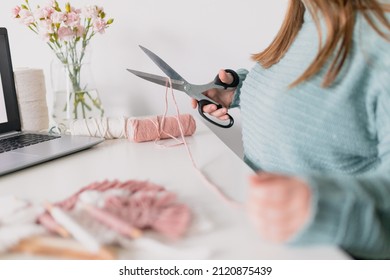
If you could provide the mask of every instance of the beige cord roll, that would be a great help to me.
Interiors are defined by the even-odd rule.
[[[27,131],[39,131],[48,129],[49,123],[49,117],[46,96],[46,91],[45,80],[43,70],[39,69],[22,68],[18,69],[15,69],[14,73],[16,89],[18,100],[20,117],[21,117],[22,130]]]

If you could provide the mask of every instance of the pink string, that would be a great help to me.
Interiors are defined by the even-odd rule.
[[[165,99],[164,97],[165,103],[165,107],[164,112],[161,119],[160,126],[155,126],[158,130],[160,135],[163,133],[167,135],[172,139],[173,139],[178,143],[176,144],[169,145],[165,144],[159,143],[160,139],[160,137],[155,140],[155,144],[159,146],[160,147],[171,147],[183,145],[183,144],[187,146],[185,141],[184,134],[181,121],[180,120],[180,115],[173,91],[172,86],[171,80],[170,78],[167,82],[166,86]],[[172,97],[176,107],[176,111],[177,113],[176,118],[180,132],[180,137],[183,139],[181,140],[164,130],[164,125],[168,110],[168,89],[171,88],[172,90]]]
[[[165,98],[165,108],[161,123],[163,124],[165,118],[167,113],[168,107],[168,94],[170,89],[173,102],[174,102],[176,113],[176,117],[179,127],[181,135],[181,141],[174,137],[171,137],[179,142],[179,143],[174,146],[180,145],[184,145],[194,168],[199,175],[207,186],[219,196],[223,201],[232,206],[236,208],[243,208],[244,206],[238,202],[234,200],[225,194],[221,189],[221,188],[214,183],[198,168],[188,144],[187,143],[184,136],[183,127],[179,117],[180,115],[179,109],[174,93],[171,80],[168,76],[166,87]],[[160,126],[160,130],[166,133],[162,128],[164,126]]]

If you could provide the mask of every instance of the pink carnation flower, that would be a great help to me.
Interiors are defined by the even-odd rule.
[[[81,25],[75,27],[75,32],[77,37],[82,37],[84,36],[85,28]]]
[[[95,20],[93,24],[93,28],[95,32],[98,32],[102,34],[105,32],[106,24],[105,20],[104,20],[100,18],[99,18]]]
[[[96,6],[88,6],[84,8],[83,8],[82,12],[83,16],[87,18],[96,19],[98,16],[99,10],[98,12],[98,7]]]
[[[56,11],[51,14],[51,19],[54,24],[60,24],[65,21],[66,17],[65,13],[61,12],[58,12]]]
[[[19,17],[19,14],[21,10],[21,7],[19,6],[17,6],[13,8],[12,11],[12,16],[15,18]]]
[[[58,31],[58,38],[63,41],[69,41],[73,39],[75,35],[73,31],[68,27],[60,27]]]
[[[52,7],[44,7],[37,9],[35,12],[35,18],[39,19],[43,19],[50,18],[51,14],[55,11]]]
[[[77,48],[82,44],[81,48],[85,48],[91,38],[97,33],[105,33],[105,29],[112,24],[113,19],[105,20],[106,16],[102,7],[95,5],[88,6],[81,9],[73,7],[69,2],[65,4],[65,10],[61,8],[56,0],[46,0],[50,3],[42,7],[37,6],[34,10],[28,5],[28,1],[24,0],[25,4],[17,6],[12,9],[12,17],[29,28],[36,33],[56,51],[64,52],[63,55],[67,56],[69,50],[77,52]],[[59,42],[66,42],[66,44],[62,44]]]
[[[25,9],[21,9],[19,13],[20,19],[21,22],[27,26],[28,26],[35,22],[34,16],[33,15],[30,11]]]
[[[54,33],[54,29],[53,22],[49,19],[45,20],[40,21],[39,27],[40,25],[40,30],[45,33],[51,34]]]
[[[80,25],[80,15],[78,13],[74,12],[69,12],[71,13],[67,13],[66,16],[65,24],[70,27],[74,27]]]

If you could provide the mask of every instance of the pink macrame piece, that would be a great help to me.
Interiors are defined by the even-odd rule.
[[[125,232],[129,233],[129,226],[141,230],[151,229],[161,233],[166,236],[172,238],[178,238],[185,234],[189,226],[191,219],[190,209],[184,204],[177,202],[175,194],[169,192],[161,186],[148,182],[131,180],[126,182],[114,181],[106,181],[93,183],[83,188],[69,198],[54,205],[66,211],[72,211],[75,207],[79,200],[80,195],[86,191],[97,191],[103,193],[106,191],[117,189],[126,191],[127,195],[112,195],[107,197],[103,207],[99,209],[94,206],[87,206],[87,212],[94,218],[98,220],[109,228],[127,236],[132,234],[124,234]],[[48,230],[55,231],[55,221],[50,221],[51,216],[45,212],[39,219]]]

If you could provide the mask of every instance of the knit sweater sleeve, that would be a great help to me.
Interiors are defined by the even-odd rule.
[[[246,77],[248,73],[248,70],[244,69],[240,69],[236,71],[239,77],[239,85],[238,85],[236,90],[235,90],[232,102],[230,106],[230,108],[240,107],[240,100],[241,88]]]
[[[312,216],[306,225],[289,243],[294,244],[316,244],[320,243],[333,244],[341,247],[352,255],[360,258],[381,259],[390,259],[390,75],[389,71],[390,65],[385,65],[377,76],[369,93],[376,97],[373,103],[371,121],[375,128],[375,133],[378,140],[378,155],[380,162],[378,168],[366,175],[354,176],[308,175],[305,179],[312,189]]]

